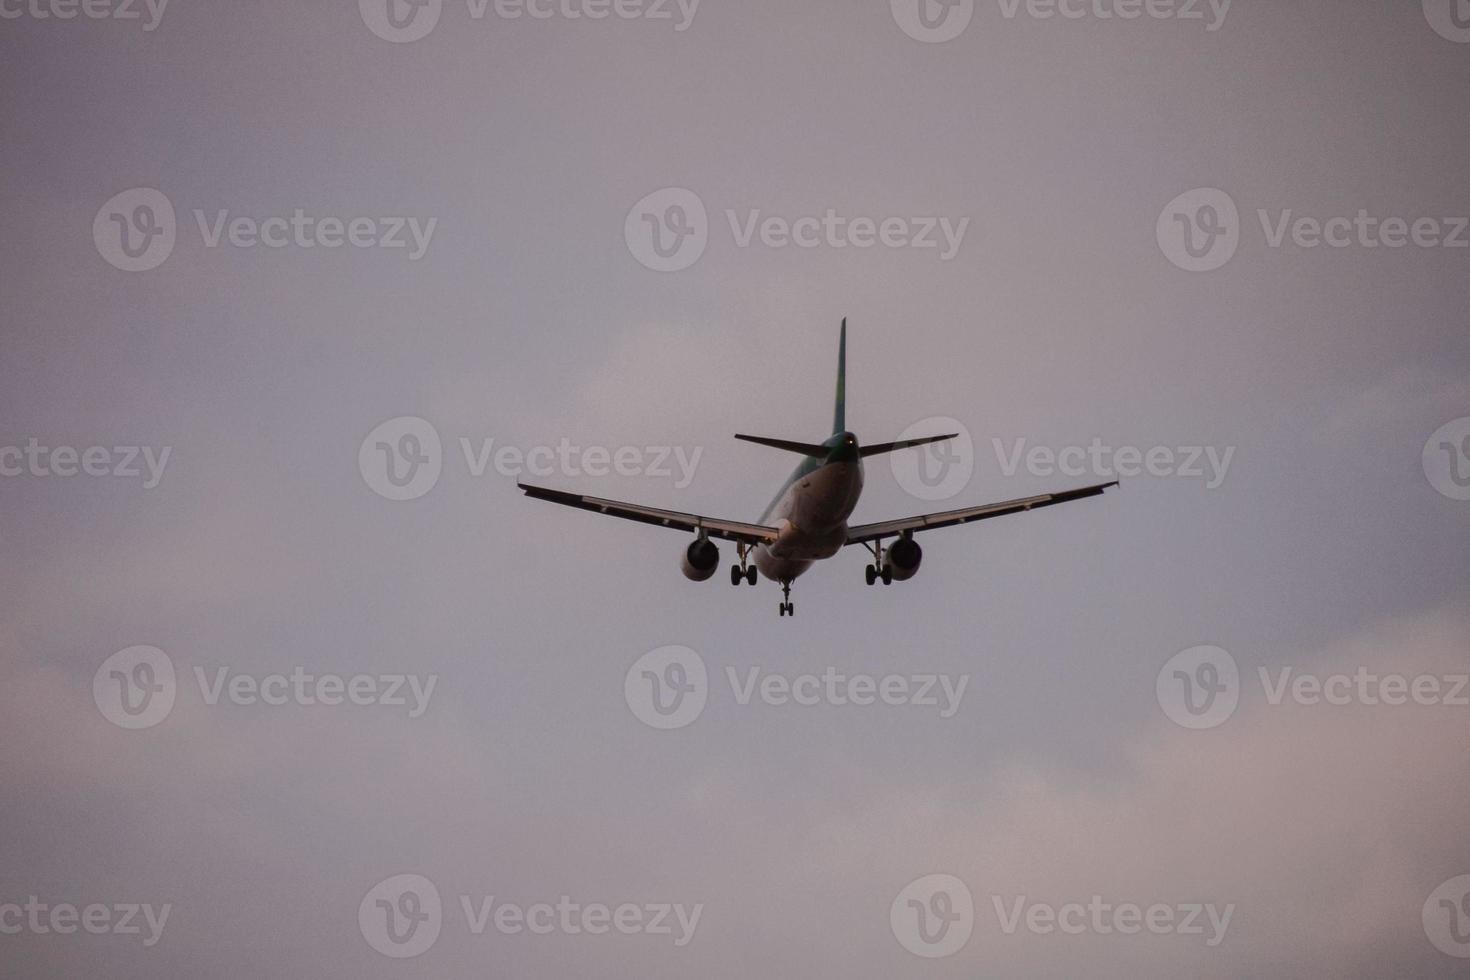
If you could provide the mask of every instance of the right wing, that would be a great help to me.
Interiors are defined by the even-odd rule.
[[[857,544],[892,536],[902,533],[951,526],[1102,494],[1107,488],[1118,485],[1116,481],[1056,493],[1044,494],[1007,501],[883,522],[850,527],[846,544]]]
[[[778,528],[660,509],[524,484],[517,485],[530,497],[635,521],[690,531],[704,531],[708,536],[748,544],[758,544],[773,541],[778,533]]]

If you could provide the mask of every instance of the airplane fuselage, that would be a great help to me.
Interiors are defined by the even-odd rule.
[[[829,450],[825,458],[807,457],[795,470],[762,515],[760,523],[776,527],[780,531],[775,541],[756,546],[754,561],[761,574],[774,581],[789,582],[807,570],[814,561],[832,557],[846,544],[848,532],[847,520],[855,508],[863,490],[864,474],[856,438],[849,432],[839,432],[821,444]]]

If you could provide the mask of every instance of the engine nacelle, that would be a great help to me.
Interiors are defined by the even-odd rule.
[[[885,550],[883,564],[884,569],[891,574],[892,579],[902,581],[912,578],[919,568],[922,558],[922,548],[911,538],[901,537]]]
[[[685,577],[693,581],[703,581],[712,577],[719,565],[719,551],[717,546],[707,539],[697,539],[689,544],[682,555],[681,568]]]

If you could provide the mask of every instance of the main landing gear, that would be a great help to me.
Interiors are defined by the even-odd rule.
[[[783,593],[783,600],[779,606],[779,612],[780,616],[794,616],[794,605],[790,600],[790,580],[784,580],[781,582]]]
[[[866,545],[874,558],[874,562],[865,567],[865,576],[866,584],[870,586],[880,579],[885,585],[892,584],[892,570],[883,564],[883,549],[881,539],[870,544]]]
[[[744,544],[740,542],[737,546],[739,557],[739,563],[732,566],[730,570],[730,580],[732,586],[738,586],[742,580],[753,587],[757,581],[757,567],[747,561],[750,549]]]

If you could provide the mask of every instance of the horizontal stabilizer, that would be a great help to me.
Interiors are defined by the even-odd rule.
[[[887,443],[864,446],[860,448],[860,456],[865,457],[886,453],[901,449],[914,447],[955,438],[956,434],[934,436],[918,438]]]
[[[812,444],[780,439],[762,437],[740,434],[736,434],[734,438],[811,457],[823,458],[828,455],[829,449],[819,444]]]

